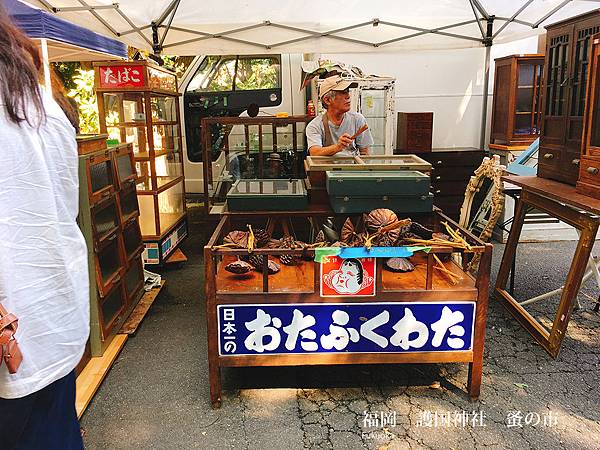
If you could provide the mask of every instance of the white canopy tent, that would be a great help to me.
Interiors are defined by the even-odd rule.
[[[288,1],[278,0],[245,1],[241,0],[206,0],[199,2],[188,0],[122,0],[116,4],[111,0],[32,0],[66,19],[95,31],[109,35],[137,48],[179,55],[208,54],[279,53],[392,52],[401,50],[475,47],[515,40],[543,31],[543,25],[599,8],[599,0],[405,0],[393,2],[389,0],[372,0],[368,1],[348,0],[344,2],[321,0]]]
[[[241,0],[206,0],[199,2],[188,0],[123,0],[115,4],[112,0],[31,0],[66,19],[95,31],[109,35],[137,48],[171,55],[297,53],[395,53],[413,50],[435,50],[477,48],[485,49],[482,60],[484,76],[481,121],[480,146],[484,146],[488,106],[487,102],[489,81],[490,47],[494,44],[511,42],[544,32],[544,26],[600,7],[600,0],[372,0],[366,1],[348,0],[344,2],[323,0],[286,1],[278,0],[245,1]]]

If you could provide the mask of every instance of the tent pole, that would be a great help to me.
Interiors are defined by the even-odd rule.
[[[491,47],[493,42],[492,38],[493,34],[493,28],[494,16],[490,16],[487,20],[487,29],[486,38],[484,39],[485,49],[484,78],[483,90],[482,107],[481,132],[480,135],[480,148],[482,151],[485,147],[485,141],[487,125],[488,94],[489,86]]]
[[[51,96],[52,94],[52,90],[49,60],[48,47],[46,38],[40,38],[43,63],[44,77],[45,92]]]

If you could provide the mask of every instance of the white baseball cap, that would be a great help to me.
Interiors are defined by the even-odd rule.
[[[320,86],[319,94],[319,98],[322,98],[326,94],[331,91],[343,91],[349,88],[354,88],[358,87],[358,83],[350,81],[344,79],[338,75],[332,76],[325,79]]]

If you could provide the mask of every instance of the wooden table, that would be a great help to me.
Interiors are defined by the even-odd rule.
[[[517,202],[514,219],[503,256],[495,287],[495,296],[531,335],[539,342],[552,357],[557,357],[570,317],[573,304],[579,290],[588,263],[600,220],[600,200],[577,193],[574,186],[539,177],[504,176],[502,180],[521,187],[521,194]],[[580,236],[560,300],[560,301],[550,333],[506,290],[506,286],[521,232],[526,212],[529,207],[534,207],[576,228]]]
[[[219,247],[228,231],[244,229],[247,222],[258,228],[261,221],[271,217],[306,220],[327,212],[325,208],[312,208],[302,214],[295,212],[270,212],[224,215],[204,249],[205,263],[205,290],[206,294],[210,396],[213,408],[221,405],[221,368],[247,366],[287,366],[343,364],[424,363],[464,362],[469,364],[468,395],[475,400],[479,396],[482,379],[483,352],[488,298],[492,245],[484,243],[465,230],[461,229],[462,236],[473,246],[471,252],[462,254],[462,266],[446,258],[452,249],[433,246],[428,254],[416,253],[410,258],[416,268],[413,272],[400,274],[382,270],[383,258],[377,258],[374,284],[376,288],[376,296],[345,296],[323,297],[320,292],[320,265],[313,261],[304,261],[293,266],[282,266],[279,273],[271,277],[265,273],[251,272],[242,276],[232,274],[224,270],[225,265],[248,253],[246,249]],[[473,304],[471,335],[471,344],[449,351],[440,351],[427,347],[405,351],[386,346],[375,350],[310,353],[268,351],[257,353],[226,351],[225,344],[230,337],[226,333],[235,329],[222,312],[227,308],[260,307],[266,309],[270,307],[295,308],[312,307],[319,308],[338,304],[340,308],[362,308],[366,311],[360,314],[360,322],[374,320],[366,309],[390,306],[390,310],[405,312],[413,307],[440,308],[458,303]],[[434,269],[434,257],[436,253],[446,261],[444,266],[458,277],[458,282],[452,283],[441,273]],[[447,221],[456,229],[460,227],[436,209],[429,218],[435,230],[443,229],[442,222]],[[260,248],[253,251],[274,259],[285,253],[301,254],[302,250],[295,250]],[[470,259],[481,256],[477,272],[471,275],[467,269]],[[236,316],[237,331],[250,323]],[[399,317],[390,313],[391,320],[382,326],[391,326]],[[246,343],[242,338],[237,343],[237,349]],[[314,257],[315,250],[309,250],[309,256]]]

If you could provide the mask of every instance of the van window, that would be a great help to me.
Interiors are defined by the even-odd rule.
[[[230,55],[226,56],[205,56],[187,87],[184,96],[184,111],[188,159],[192,162],[201,162],[203,158],[202,149],[201,122],[202,118],[212,116],[226,116],[235,117],[246,111],[249,105],[255,104],[262,108],[276,107],[282,103],[281,72],[281,55]],[[211,130],[213,158],[219,155],[219,146],[223,138],[229,134],[231,130],[225,131],[215,124]]]
[[[206,56],[185,91],[194,93],[207,92],[224,92],[281,88],[281,69],[279,56],[260,57],[248,56]]]
[[[244,90],[271,89],[280,87],[280,66],[278,58],[248,58],[240,57],[236,73],[235,84],[235,90]]]

